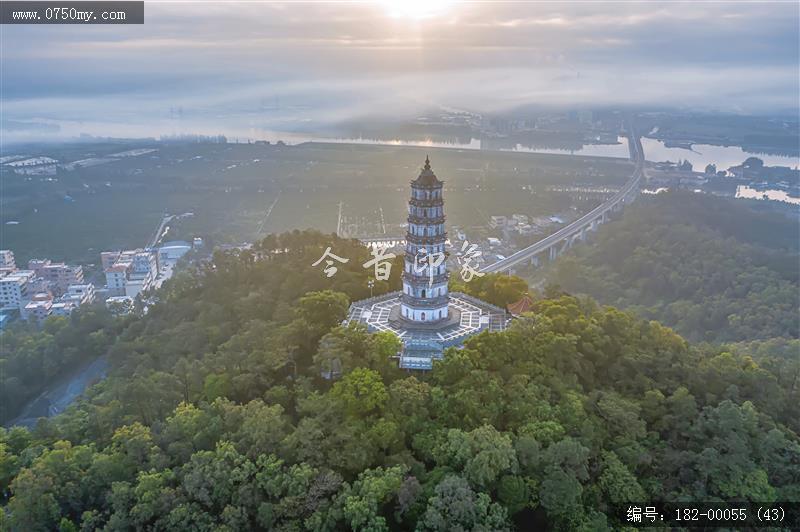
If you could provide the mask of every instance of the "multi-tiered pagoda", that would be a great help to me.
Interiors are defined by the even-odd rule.
[[[396,334],[404,344],[399,357],[400,368],[428,370],[432,368],[434,359],[442,358],[445,347],[460,347],[467,338],[484,330],[497,331],[505,329],[508,319],[505,310],[465,294],[448,292],[447,250],[448,242],[445,227],[443,184],[434,173],[427,157],[418,177],[411,182],[411,195],[408,208],[408,228],[405,241],[405,254],[402,292],[394,292],[351,304],[347,323],[364,323],[371,332],[386,331]]]
[[[405,270],[403,274],[403,293],[401,299],[401,316],[413,322],[428,323],[447,319],[449,302],[448,287],[448,278],[445,247],[447,238],[445,228],[444,203],[442,196],[443,182],[439,180],[431,169],[429,160],[426,156],[425,165],[418,178],[411,182],[411,196],[409,204],[408,227],[405,250]]]

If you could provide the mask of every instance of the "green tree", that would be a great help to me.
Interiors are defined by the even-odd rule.
[[[443,531],[448,530],[460,530],[471,531],[488,530],[499,531],[510,530],[505,509],[497,503],[493,503],[487,494],[474,492],[465,479],[457,476],[448,476],[436,486],[435,493],[430,499],[427,509],[418,525],[417,530]]]
[[[364,368],[357,368],[335,384],[331,392],[332,397],[339,402],[349,415],[360,417],[381,413],[388,398],[388,394],[379,374],[375,371]]]
[[[462,472],[464,476],[471,484],[483,488],[491,487],[503,472],[516,472],[518,466],[515,452],[510,437],[499,432],[493,426],[485,425],[467,433],[454,428],[449,430],[445,441],[436,453],[438,462],[443,465],[448,465],[457,471]]]

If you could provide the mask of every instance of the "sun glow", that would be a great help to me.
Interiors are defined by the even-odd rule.
[[[386,6],[390,16],[398,18],[424,19],[440,15],[447,11],[455,2],[451,0],[382,0],[382,4]]]

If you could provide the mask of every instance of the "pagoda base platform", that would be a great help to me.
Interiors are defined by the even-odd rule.
[[[401,306],[397,305],[392,307],[389,318],[390,323],[400,328],[416,328],[423,330],[439,331],[446,328],[460,324],[460,310],[450,307],[448,309],[448,317],[440,320],[424,322],[416,322],[402,316],[401,311]]]
[[[493,332],[505,330],[510,317],[503,309],[462,293],[451,293],[449,299],[448,318],[433,322],[425,323],[413,322],[400,316],[401,291],[351,303],[346,323],[360,323],[366,326],[370,332],[388,331],[398,336],[404,345],[399,362],[400,368],[409,369],[430,370],[433,366],[433,360],[442,358],[445,349],[449,347],[460,347],[466,339],[485,330]]]

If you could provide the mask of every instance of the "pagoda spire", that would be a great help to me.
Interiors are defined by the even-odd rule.
[[[431,168],[430,161],[429,157],[426,155],[425,163],[423,168],[421,170],[419,176],[414,182],[418,183],[422,185],[437,186],[441,184],[441,180],[440,182]]]

